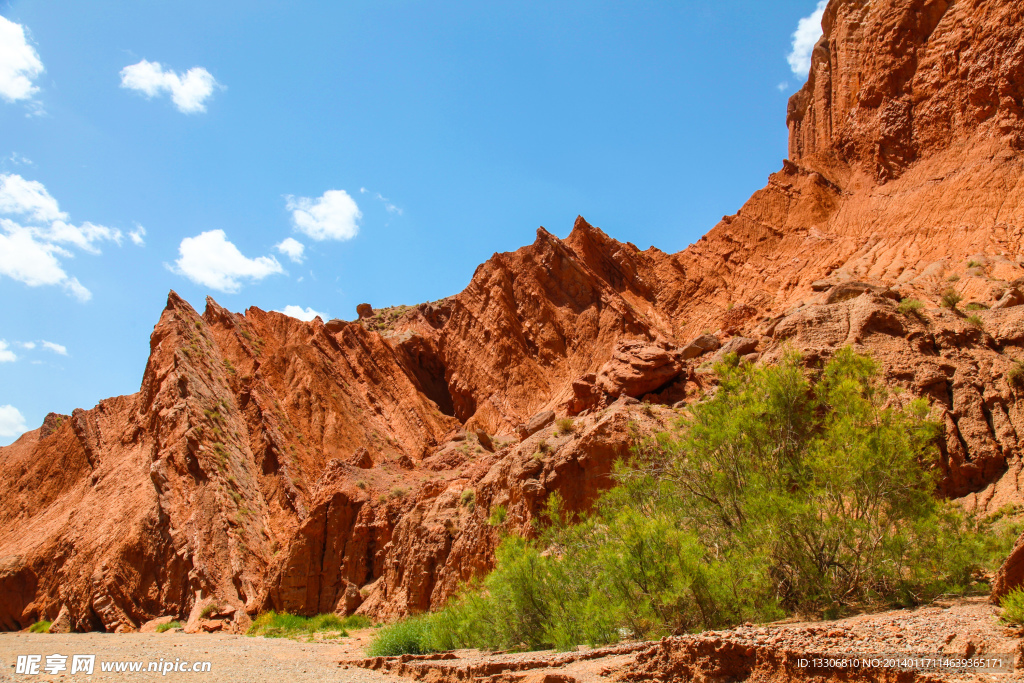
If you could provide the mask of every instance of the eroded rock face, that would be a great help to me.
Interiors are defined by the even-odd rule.
[[[749,362],[771,363],[793,350],[815,367],[844,345],[875,355],[889,385],[928,399],[945,432],[935,466],[941,471],[940,492],[984,511],[1024,500],[1017,486],[1024,415],[1007,377],[1024,350],[1024,306],[1011,305],[1024,276],[1024,160],[1021,156],[1024,8],[1017,0],[831,0],[807,85],[789,102],[790,158],[743,207],[676,255],[617,242],[579,217],[564,241],[541,227],[533,244],[482,263],[463,292],[439,301],[362,316],[358,321],[305,322],[253,308],[237,315],[209,300],[202,316],[173,292],[155,329],[140,391],[48,420],[0,452],[0,629],[17,629],[66,609],[72,629],[130,630],[164,615],[188,620],[200,605],[216,603],[218,617],[190,620],[197,629],[239,630],[258,610],[361,612],[387,618],[438,605],[465,580],[490,568],[498,532],[488,521],[503,506],[509,526],[523,531],[553,490],[580,510],[606,485],[612,461],[628,452],[629,403],[686,404],[712,389],[720,342]],[[1003,589],[1021,581],[1024,550],[1018,549],[1000,576]],[[939,307],[950,287],[960,295],[974,319]],[[547,412],[551,417],[520,439],[516,428]],[[575,430],[565,434],[550,421],[578,415]]]

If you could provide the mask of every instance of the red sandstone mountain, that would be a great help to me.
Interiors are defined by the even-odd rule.
[[[1024,415],[1007,375],[1024,350],[1024,167],[1024,6],[1015,0],[831,0],[806,86],[789,101],[790,158],[747,203],[688,249],[673,255],[617,242],[579,218],[565,241],[540,228],[534,244],[483,263],[464,292],[438,302],[371,314],[363,308],[357,321],[304,322],[252,308],[240,316],[209,300],[202,316],[172,292],[154,333],[140,392],[48,421],[0,452],[0,629],[21,628],[66,607],[74,629],[129,630],[161,614],[190,617],[191,628],[224,628],[269,607],[307,613],[357,610],[388,618],[440,604],[466,579],[491,566],[499,506],[507,512],[503,528],[525,530],[547,496],[556,490],[579,509],[607,484],[611,463],[629,450],[631,421],[642,431],[658,430],[672,409],[636,406],[636,397],[667,406],[696,399],[714,381],[706,362],[728,349],[767,363],[792,346],[813,363],[846,344],[871,353],[882,363],[888,383],[928,397],[945,428],[940,461],[943,493],[985,510],[1024,500],[1018,488]],[[968,302],[992,307],[972,317],[937,306],[951,287]],[[1024,549],[1018,550],[998,579],[998,592],[1024,579]],[[924,314],[900,313],[897,303],[910,298],[925,302]],[[548,412],[576,416],[571,432],[554,425]],[[215,619],[199,619],[203,606],[216,602]]]

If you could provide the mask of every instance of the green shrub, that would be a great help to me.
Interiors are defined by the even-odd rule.
[[[475,489],[465,489],[460,496],[460,504],[468,508],[472,512],[475,508]]]
[[[202,609],[200,613],[200,618],[205,619],[216,613],[221,612],[221,607],[216,603],[211,603]]]
[[[637,443],[631,460],[616,467],[617,486],[601,496],[590,513],[570,519],[556,494],[548,499],[547,524],[536,543],[511,535],[497,548],[495,570],[482,581],[467,587],[441,611],[416,622],[414,643],[420,650],[477,647],[507,649],[572,648],[581,643],[610,643],[624,636],[647,639],[799,614],[837,616],[854,609],[919,604],[945,592],[961,594],[982,589],[974,577],[998,565],[1020,531],[1006,516],[981,519],[935,497],[936,478],[929,466],[936,460],[940,426],[926,419],[930,408],[924,399],[890,402],[873,360],[843,348],[812,378],[794,353],[775,368],[719,364],[720,389],[713,397],[690,407],[673,431]]]
[[[1007,381],[1010,387],[1018,391],[1024,391],[1024,361],[1017,361],[1007,374]]]
[[[970,311],[974,311],[989,310],[989,306],[978,302],[969,302],[964,306],[965,310]]]
[[[950,288],[943,293],[941,299],[941,304],[942,306],[951,310],[956,310],[958,305],[962,300],[962,296],[954,289]]]
[[[968,316],[966,320],[971,325],[980,329],[984,328],[984,322],[981,317],[976,314],[971,314],[973,315]]]
[[[497,505],[492,511],[488,521],[489,525],[494,526],[499,526],[504,523],[507,517],[507,508],[503,505]]]
[[[556,423],[557,431],[562,434],[569,434],[574,432],[575,428],[574,420],[570,417],[564,417],[557,420]]]
[[[335,614],[320,614],[313,617],[306,617],[272,610],[261,614],[255,619],[247,632],[248,636],[262,636],[270,638],[308,636],[318,632],[333,632],[339,637],[348,636],[348,628],[359,629],[370,626],[370,620],[362,615],[353,615],[342,618]]]
[[[53,622],[45,620],[40,620],[31,625],[29,629],[30,633],[47,633]]]
[[[968,269],[969,268],[978,268],[983,266],[983,264],[979,262],[974,260],[970,260],[967,264]]]
[[[1010,624],[1024,624],[1024,588],[1019,587],[1012,590],[999,601],[1002,608],[1001,620],[1005,623]]]
[[[156,633],[163,633],[169,630],[183,627],[179,621],[171,621],[171,622],[158,625],[156,628]]]
[[[377,635],[367,650],[367,656],[371,657],[386,656],[396,656],[406,654],[420,655],[437,650],[432,645],[431,616],[422,615],[404,620],[383,628]]]
[[[955,282],[959,280],[960,276],[956,274],[952,274],[947,277],[947,281],[950,282]]]
[[[908,316],[922,317],[923,313],[924,305],[920,300],[907,298],[909,299],[903,299],[898,305],[897,309],[899,313]]]

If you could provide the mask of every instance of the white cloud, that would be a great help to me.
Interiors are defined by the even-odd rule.
[[[136,229],[129,232],[129,237],[135,246],[144,246],[145,244],[144,236],[146,235],[146,231],[143,226],[136,224]]]
[[[18,436],[27,431],[27,426],[24,417],[17,408],[11,405],[2,405],[0,408],[0,437],[7,437]]]
[[[120,230],[87,222],[77,225],[68,223],[68,214],[60,210],[58,203],[40,182],[26,179],[16,174],[0,174],[0,214],[19,216],[19,220],[33,223],[28,226],[7,218],[0,218],[0,276],[6,275],[29,286],[60,285],[80,301],[88,301],[92,294],[78,280],[65,272],[59,258],[70,258],[74,255],[63,245],[72,246],[92,254],[100,254],[99,243],[107,241],[120,245],[124,236]]]
[[[35,348],[36,344],[30,341],[31,342],[17,342],[18,345],[27,350],[31,350]]]
[[[33,221],[48,222],[67,220],[68,215],[60,210],[58,203],[38,181],[27,180],[16,174],[0,174],[0,213],[21,215]]]
[[[0,219],[0,227],[3,231],[0,235],[0,275],[5,275],[30,286],[53,285],[65,283],[69,278],[54,255],[69,256],[68,252],[55,245],[37,241],[31,230],[6,219]]]
[[[290,260],[296,263],[301,263],[303,259],[304,249],[304,245],[291,237],[285,239],[274,247],[281,253],[288,256]]]
[[[822,17],[827,4],[827,0],[819,0],[815,11],[810,15],[799,20],[797,28],[792,37],[792,49],[787,58],[792,72],[801,78],[807,78],[810,69],[812,52],[815,45],[822,34],[821,25]]]
[[[176,106],[182,113],[201,113],[206,111],[205,101],[213,94],[214,88],[220,85],[204,67],[194,67],[182,75],[172,70],[165,71],[160,63],[143,60],[136,64],[125,67],[120,72],[122,87],[140,92],[150,98],[167,92]]]
[[[24,165],[33,166],[34,162],[30,159],[13,151],[12,154],[6,160],[16,165]]]
[[[362,218],[362,214],[354,200],[343,190],[328,190],[320,197],[315,199],[286,195],[287,209],[291,211],[294,228],[317,241],[330,239],[337,240],[350,240],[358,234],[358,221]]]
[[[194,282],[225,293],[236,293],[241,287],[241,280],[245,279],[256,282],[270,275],[285,273],[280,264],[273,256],[263,256],[252,259],[245,257],[234,244],[227,240],[224,231],[218,229],[202,233],[197,236],[183,239],[179,247],[180,257],[171,270],[190,279]]]
[[[309,307],[304,308],[294,305],[288,305],[281,309],[275,311],[303,321],[310,321],[317,317],[325,321],[329,319],[327,314],[316,311]]]
[[[9,350],[9,344],[4,340],[0,339],[0,363],[7,362],[13,362],[17,360],[17,356],[13,352]]]
[[[9,102],[29,100],[39,91],[33,82],[45,69],[36,51],[27,41],[24,27],[0,16],[0,96]]]
[[[43,340],[41,343],[43,347],[59,355],[66,356],[68,355],[66,347],[62,345],[55,343]]]
[[[783,92],[784,92],[788,89],[789,85],[788,81],[784,81],[779,83],[776,87],[778,91]]]

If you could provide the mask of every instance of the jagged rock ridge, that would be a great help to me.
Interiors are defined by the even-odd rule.
[[[250,614],[269,607],[304,612],[360,610],[386,619],[438,605],[464,580],[489,568],[498,532],[489,522],[502,507],[506,528],[526,530],[550,491],[559,491],[578,509],[607,484],[611,462],[629,449],[630,428],[656,430],[669,408],[646,413],[630,402],[639,397],[664,406],[694,400],[714,382],[706,361],[731,349],[753,362],[772,362],[788,347],[800,349],[811,366],[845,344],[873,353],[882,363],[888,383],[928,397],[945,428],[939,463],[942,492],[984,510],[1019,501],[1021,412],[1011,370],[1024,353],[1024,297],[1016,290],[1024,280],[1022,124],[1024,79],[1024,6],[1012,0],[831,0],[806,86],[789,101],[790,158],[744,206],[678,255],[619,243],[580,218],[565,241],[540,228],[534,244],[487,260],[464,291],[441,301],[389,312],[361,306],[359,321],[304,322],[252,308],[239,316],[209,301],[202,317],[173,292],[155,330],[140,393],[105,400],[91,410],[51,418],[0,454],[0,628],[16,629],[66,608],[73,628],[131,629],[159,615],[188,616],[191,629],[239,628]],[[548,410],[577,419],[569,434],[548,422],[536,431],[517,429]],[[999,577],[1000,592],[1024,578],[1022,548]],[[972,317],[938,307],[949,288],[978,309]],[[215,602],[223,619],[200,619],[201,608]],[[921,300],[921,314],[899,310],[898,301]]]

